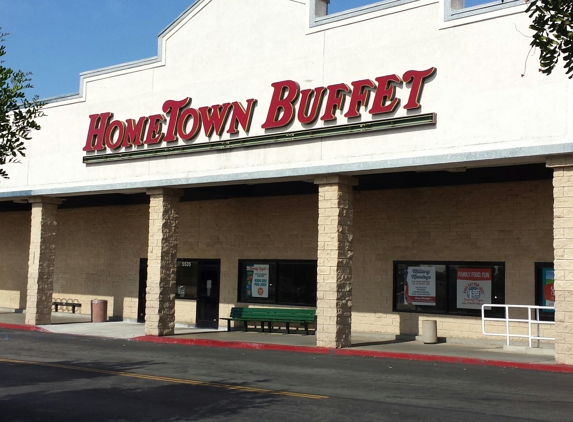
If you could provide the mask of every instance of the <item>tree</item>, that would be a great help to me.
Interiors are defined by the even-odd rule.
[[[30,134],[31,130],[39,130],[40,126],[35,120],[43,115],[41,109],[44,104],[39,100],[38,96],[34,96],[31,100],[27,99],[24,90],[34,88],[31,84],[31,72],[16,71],[3,65],[4,61],[0,60],[0,166],[9,163],[19,162],[18,157],[25,156],[25,146],[24,141],[31,139]],[[0,59],[6,54],[3,43],[7,34],[0,32]],[[0,167],[0,178],[9,178],[7,172]]]
[[[563,56],[564,66],[569,77],[573,79],[573,28],[572,24],[573,8],[573,0],[532,0],[529,5],[526,11],[533,20],[530,28],[535,32],[531,44],[532,47],[538,47],[540,50],[540,71],[548,75],[552,73],[560,57]]]

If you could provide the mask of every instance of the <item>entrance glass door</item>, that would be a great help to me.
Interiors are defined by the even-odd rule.
[[[196,326],[199,328],[218,328],[219,306],[220,282],[220,260],[177,259],[177,271],[175,291],[176,293],[176,299],[185,299],[196,300]],[[145,322],[146,291],[147,281],[147,258],[140,258],[139,285],[139,294],[137,322]]]
[[[196,317],[196,324],[197,328],[218,328],[219,306],[220,282],[220,262],[217,260],[199,260],[199,271],[197,296]]]
[[[139,279],[139,283],[138,304],[137,323],[145,323],[146,292],[147,282],[147,258],[140,258]]]

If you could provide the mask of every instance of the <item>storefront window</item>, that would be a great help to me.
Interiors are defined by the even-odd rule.
[[[271,260],[239,260],[239,302],[310,306],[316,306],[317,261]]]
[[[536,299],[536,305],[541,306],[555,306],[555,292],[554,283],[555,279],[554,272],[554,264],[550,262],[540,262],[535,264]],[[554,321],[555,315],[555,310],[540,310],[540,319],[547,321]]]
[[[394,311],[432,313],[477,316],[481,316],[481,305],[486,304],[503,304],[505,300],[505,276],[504,263],[462,262],[425,262],[394,262]],[[495,309],[487,314],[495,315],[499,310]]]
[[[177,284],[176,297],[178,299],[197,299],[197,291],[199,271],[199,260],[183,259],[177,259],[176,286]]]

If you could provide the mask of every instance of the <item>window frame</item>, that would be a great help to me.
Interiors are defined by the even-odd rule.
[[[200,265],[203,260],[199,259],[187,258],[177,258],[176,263],[176,268],[175,287],[176,291],[175,292],[175,300],[192,300],[197,301],[198,289],[199,279]],[[179,267],[179,263],[183,263],[184,262],[192,262],[197,264],[197,277],[196,281],[195,292],[196,292],[195,297],[179,297],[178,286],[179,286],[177,278],[177,271]],[[184,286],[189,286],[188,284]]]
[[[451,261],[402,260],[393,262],[392,312],[427,314],[446,315],[470,317],[481,317],[481,309],[461,309],[450,305],[457,300],[456,292],[457,279],[453,279],[452,274],[458,267],[479,268],[492,268],[492,280],[491,295],[493,304],[505,304],[505,271],[506,263],[499,261]],[[436,306],[411,305],[413,308],[398,307],[398,296],[404,292],[403,281],[398,281],[398,266],[432,266],[436,267],[441,266],[445,267],[445,280],[440,281],[436,274]],[[499,316],[500,312],[503,313],[503,309],[499,308],[494,308],[490,310],[486,310],[486,316]],[[494,272],[495,267],[500,267],[497,276]],[[494,277],[500,277],[502,280],[494,280]],[[445,294],[444,298],[439,296],[440,293]],[[439,286],[438,283],[443,283],[443,286]]]
[[[316,307],[317,275],[315,274],[313,286],[314,288],[314,303],[294,303],[279,300],[280,296],[280,285],[281,281],[280,268],[281,264],[313,264],[316,271],[317,267],[317,260],[310,260],[268,259],[239,259],[238,264],[237,293],[237,303],[246,303],[253,304],[268,305]],[[274,282],[273,297],[271,298],[269,285],[269,298],[250,298],[246,297],[246,269],[248,265],[269,265],[269,283]],[[274,269],[271,268],[274,264]]]
[[[535,272],[535,304],[538,306],[543,306],[544,295],[543,292],[543,269],[547,269],[551,268],[554,272],[554,262],[534,262]],[[555,312],[548,310],[540,310],[539,315],[540,320],[545,321],[555,321]]]
[[[455,8],[451,7],[455,0],[443,0],[445,3],[445,12],[444,21],[450,21],[477,16],[487,13],[508,9],[519,6],[522,6],[526,4],[526,0],[501,0],[493,1],[468,7]]]
[[[317,2],[322,0],[310,0],[309,4],[310,14],[309,28],[314,28],[330,24],[335,24],[348,19],[354,18],[363,19],[362,17],[366,18],[366,15],[374,13],[389,13],[388,9],[412,3],[420,3],[424,0],[390,0],[373,2],[369,4],[329,14],[328,11],[326,15],[317,14],[318,7]]]

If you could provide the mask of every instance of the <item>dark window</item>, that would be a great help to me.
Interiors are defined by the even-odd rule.
[[[197,299],[197,291],[199,271],[199,260],[183,259],[177,259],[176,286],[177,284],[176,297],[178,299]]]
[[[317,261],[271,260],[239,260],[239,289],[238,302],[310,306],[316,306],[317,266]]]
[[[307,304],[312,306],[316,306],[317,269],[317,264],[314,260],[310,262],[280,262],[279,266],[277,296],[277,301],[280,303]]]
[[[394,310],[399,311],[413,311],[433,313],[447,313],[447,267],[443,264],[416,263],[411,262],[409,263],[395,263],[394,267],[395,291],[395,303]],[[427,284],[425,293],[422,290],[421,283]],[[416,280],[418,285],[414,286],[412,280]],[[410,283],[406,282],[410,279]]]
[[[541,306],[555,306],[554,273],[554,263],[546,262],[535,263],[536,300],[536,305]],[[554,310],[540,310],[540,320],[549,321],[554,321],[555,315]]]
[[[481,316],[481,305],[489,303],[494,304],[503,304],[505,300],[505,280],[504,263],[462,262],[429,262],[411,261],[409,262],[394,262],[394,303],[393,310],[401,312],[415,312],[477,316]],[[503,313],[503,309],[494,309],[486,314],[493,316]]]

